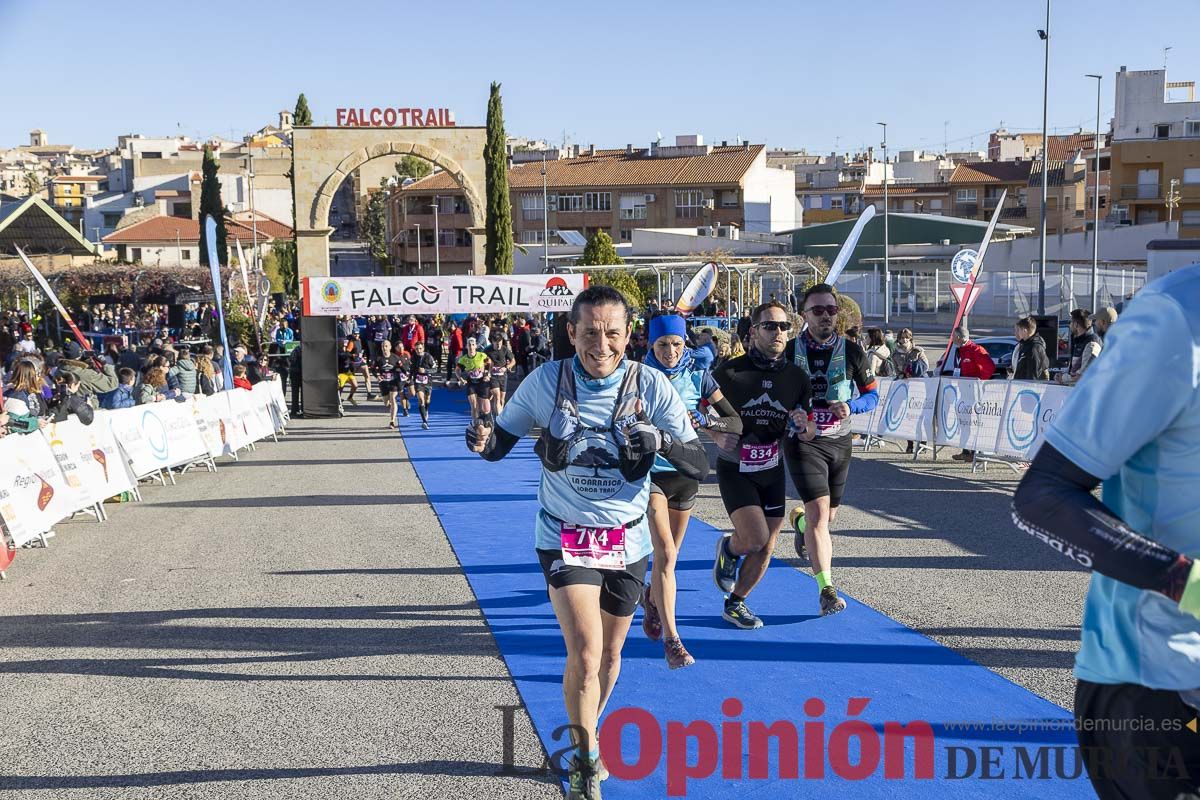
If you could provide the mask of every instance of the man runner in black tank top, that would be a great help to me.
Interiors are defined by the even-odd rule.
[[[785,477],[781,454],[782,441],[790,432],[810,439],[816,431],[809,414],[812,410],[810,381],[801,369],[783,358],[791,324],[789,310],[775,301],[755,308],[748,352],[721,365],[713,374],[721,390],[742,419],[742,435],[709,432],[718,449],[717,472],[722,499],[733,523],[734,533],[718,540],[713,579],[721,590],[728,593],[723,618],[741,629],[761,628],[764,622],[746,607],[744,600],[765,574],[783,522],[786,499]]]
[[[797,554],[804,558],[807,552],[819,590],[820,611],[823,616],[840,612],[847,606],[833,586],[831,577],[832,543],[829,528],[836,517],[848,476],[852,453],[852,437],[849,418],[852,414],[872,412],[878,402],[876,381],[865,352],[857,343],[835,333],[838,307],[836,292],[830,285],[818,284],[805,291],[802,309],[808,328],[790,344],[788,359],[808,374],[812,382],[814,414],[817,434],[812,441],[799,441],[790,436],[784,450],[789,472],[804,506],[792,514]],[[860,396],[852,398],[852,387],[857,387]]]

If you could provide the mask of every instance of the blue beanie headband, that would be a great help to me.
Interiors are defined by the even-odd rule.
[[[651,345],[664,335],[675,335],[686,340],[686,324],[684,318],[678,315],[671,314],[655,316],[650,320],[648,337]]]

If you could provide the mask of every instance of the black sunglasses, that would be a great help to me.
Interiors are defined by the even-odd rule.
[[[805,309],[806,312],[811,312],[817,316],[836,316],[838,312],[838,306],[834,305],[814,305]]]
[[[757,323],[757,327],[772,332],[780,331],[785,332],[790,331],[792,326],[791,322],[787,321],[766,321]]]

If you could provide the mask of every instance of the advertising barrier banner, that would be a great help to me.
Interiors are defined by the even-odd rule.
[[[15,545],[19,547],[35,539],[54,525],[88,503],[81,500],[82,493],[69,485],[47,440],[39,434],[11,435],[0,438],[0,515]]]
[[[1015,381],[1009,383],[995,447],[987,451],[998,455],[1032,461],[1042,443],[1046,430],[1056,414],[1061,410],[1070,395],[1071,387],[1038,382]]]
[[[877,437],[894,441],[931,441],[934,437],[934,414],[939,378],[919,378],[900,380],[881,378],[880,382],[880,400],[873,417],[870,432]],[[884,386],[886,380],[886,393]]]
[[[540,313],[569,311],[576,295],[586,287],[586,276],[581,274],[540,275],[405,277],[323,277],[304,279],[304,314],[310,316],[389,314],[449,314],[466,313],[491,314],[517,312]]]
[[[1001,419],[1008,388],[1008,381],[985,381],[973,379],[942,378],[938,388],[935,443],[939,446],[949,446],[970,450],[994,451],[1001,424]]]
[[[79,493],[77,507],[91,505],[130,490],[135,486],[127,464],[109,427],[97,422],[86,426],[74,417],[62,422],[51,423],[39,431],[54,454],[67,484]]]

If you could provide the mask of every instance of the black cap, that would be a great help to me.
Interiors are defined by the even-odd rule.
[[[74,360],[81,360],[83,353],[82,347],[76,341],[67,341],[63,347],[63,354],[66,358]]]

